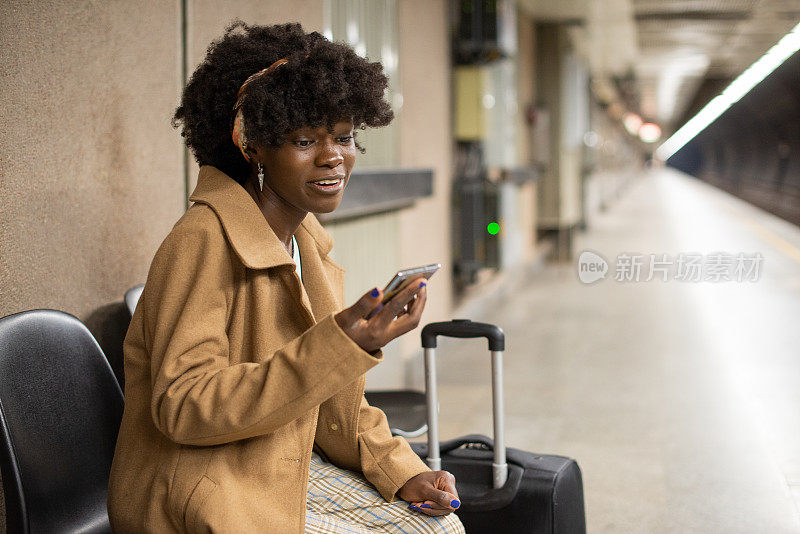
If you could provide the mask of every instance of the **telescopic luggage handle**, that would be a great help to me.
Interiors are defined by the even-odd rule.
[[[437,348],[437,336],[441,335],[448,337],[464,338],[485,337],[489,341],[489,351],[504,351],[504,333],[498,326],[486,323],[474,322],[468,319],[455,319],[450,321],[431,323],[424,327],[421,334],[423,348]]]
[[[464,338],[483,337],[487,338],[492,361],[493,415],[494,439],[493,488],[499,488],[505,484],[507,477],[506,451],[504,441],[504,427],[502,357],[504,349],[504,332],[498,327],[487,323],[473,322],[467,319],[456,319],[451,321],[431,323],[423,327],[421,335],[425,356],[425,374],[428,426],[428,451],[427,464],[433,470],[441,470],[441,464],[438,431],[438,401],[435,356],[438,336]]]

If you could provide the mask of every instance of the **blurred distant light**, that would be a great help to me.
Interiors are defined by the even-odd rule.
[[[498,234],[500,229],[500,225],[496,222],[492,222],[487,225],[487,229],[488,233],[492,235],[496,235]]]
[[[384,66],[387,71],[393,72],[397,67],[397,59],[391,47],[385,44],[381,49],[381,59]]]
[[[732,105],[737,102],[754,87],[770,74],[800,48],[800,24],[798,24],[759,59],[741,74],[719,95],[710,101],[707,105],[660,146],[654,154],[664,162],[713,122]]]
[[[404,98],[402,94],[400,93],[395,93],[392,98],[393,98],[393,103],[395,108],[398,109],[402,108],[402,107],[404,103]]]
[[[653,143],[657,141],[661,138],[662,131],[660,127],[656,124],[652,123],[643,123],[639,129],[638,133],[639,137],[643,142],[648,143]]]
[[[628,133],[632,135],[637,135],[639,129],[643,123],[642,118],[638,115],[631,112],[626,112],[623,117],[623,124]]]
[[[347,40],[350,45],[354,46],[358,43],[359,39],[359,35],[358,26],[355,20],[349,20],[346,26],[346,30]]]
[[[495,103],[495,97],[491,94],[485,94],[482,99],[482,103],[485,108],[487,109],[491,109],[494,107]]]
[[[585,146],[592,148],[598,145],[599,139],[599,135],[595,132],[590,130],[584,134],[583,139]]]

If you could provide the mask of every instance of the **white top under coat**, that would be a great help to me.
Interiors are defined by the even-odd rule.
[[[295,238],[293,234],[292,238],[293,260],[296,266],[296,271],[300,279],[302,284],[302,273],[299,249]]]

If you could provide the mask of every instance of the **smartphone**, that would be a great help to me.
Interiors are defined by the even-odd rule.
[[[398,271],[384,288],[384,295],[380,306],[376,307],[366,318],[368,319],[378,312],[389,300],[402,290],[412,281],[420,277],[430,279],[432,275],[441,268],[441,264],[436,263]]]

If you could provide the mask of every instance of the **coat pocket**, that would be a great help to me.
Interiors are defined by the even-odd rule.
[[[205,502],[217,487],[218,484],[203,474],[200,480],[190,494],[186,507],[185,516],[185,523],[188,533],[199,532],[195,524],[197,522],[199,514]]]

